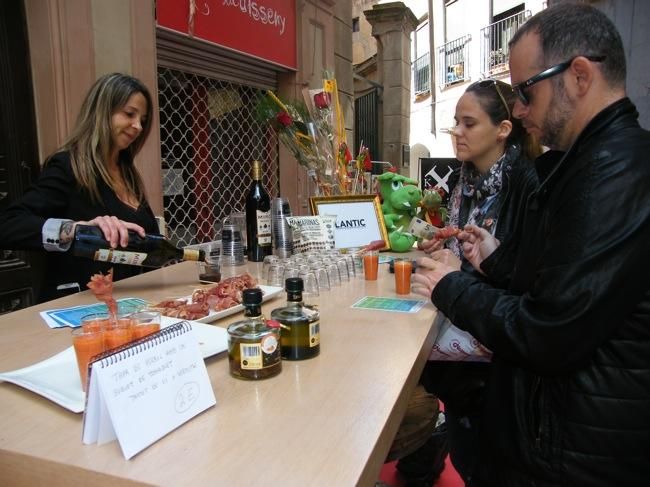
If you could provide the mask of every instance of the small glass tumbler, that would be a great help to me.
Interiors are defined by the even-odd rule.
[[[204,262],[198,262],[199,281],[211,283],[221,281],[221,255],[206,255]]]
[[[396,293],[401,295],[410,294],[412,267],[412,263],[411,259],[405,258],[394,258],[394,272]]]
[[[72,330],[72,340],[77,362],[82,389],[85,393],[87,389],[87,378],[88,366],[92,357],[101,353],[105,350],[104,343],[103,331],[99,330],[84,330],[82,327]]]
[[[132,329],[130,319],[128,325],[126,323],[126,318],[120,324],[120,322],[104,330],[104,346],[106,350],[117,348],[131,341],[132,337]]]
[[[273,286],[284,287],[284,276],[285,266],[279,263],[275,263],[277,264],[272,264],[269,268],[266,281],[268,285]]]
[[[81,328],[86,331],[102,331],[112,325],[111,315],[107,313],[94,313],[92,314],[86,315],[81,318]]]
[[[329,276],[326,268],[319,264],[315,265],[311,265],[311,269],[314,273],[316,277],[320,291],[330,291],[330,285]]]
[[[156,332],[160,330],[161,322],[161,312],[154,310],[145,310],[138,312],[131,315],[132,339],[135,340]]]
[[[262,265],[262,275],[261,277],[264,282],[268,277],[268,272],[271,265],[279,263],[280,260],[278,256],[274,255],[268,255],[264,257]]]
[[[363,256],[364,272],[365,280],[377,280],[378,275],[379,257],[378,251],[370,250],[372,251],[366,251]]]
[[[314,306],[319,306],[320,302],[319,296],[320,292],[319,285],[314,271],[310,270],[300,270],[298,277],[303,278],[303,301],[305,305]]]
[[[341,280],[338,267],[335,263],[331,263],[326,265],[326,267],[330,284],[330,288],[331,287],[341,286]]]
[[[347,263],[345,259],[343,258],[338,258],[336,262],[336,264],[339,270],[339,274],[341,282],[346,282],[350,280],[350,277]]]

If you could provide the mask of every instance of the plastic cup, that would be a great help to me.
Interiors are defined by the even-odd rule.
[[[244,256],[242,240],[242,233],[238,226],[233,224],[224,224],[222,231],[222,238],[221,247],[222,257],[221,261],[222,265],[239,265],[244,264]]]
[[[156,332],[160,330],[161,318],[161,314],[159,311],[151,310],[144,310],[139,312],[138,312],[131,315],[131,319],[132,325],[131,324],[132,338],[133,340],[138,339]]]
[[[395,286],[397,294],[405,295],[410,293],[410,289],[412,269],[412,263],[410,259],[404,258],[394,258],[394,264]]]
[[[101,353],[105,350],[104,343],[103,331],[99,330],[85,330],[82,328],[77,328],[72,331],[72,341],[77,361],[82,389],[85,393],[87,385],[87,375],[89,362],[92,357]]]
[[[372,251],[366,251],[364,255],[363,254],[364,273],[365,280],[377,280],[378,274],[379,260],[379,256],[378,251],[370,250]]]
[[[223,220],[223,225],[229,225],[227,224],[235,225],[239,230],[241,234],[241,238],[242,246],[245,253],[247,246],[246,223],[246,216],[245,212],[240,211],[233,212]]]

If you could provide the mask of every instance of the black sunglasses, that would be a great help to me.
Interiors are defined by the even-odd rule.
[[[496,79],[488,79],[483,80],[475,82],[477,83],[475,84],[481,88],[485,88],[490,86],[494,86],[498,95],[500,98],[506,111],[508,116],[509,121],[511,117],[511,113],[507,102],[500,89],[499,84]]]
[[[530,98],[525,92],[526,89],[539,82],[561,73],[568,69],[574,60],[578,57],[584,57],[590,61],[595,62],[601,62],[607,57],[603,56],[575,56],[567,61],[553,66],[543,71],[523,82],[513,86],[513,90],[523,104],[527,106],[530,102]]]

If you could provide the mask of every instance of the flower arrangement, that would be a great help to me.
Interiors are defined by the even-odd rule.
[[[342,194],[353,194],[363,191],[364,185],[359,183],[363,178],[365,167],[370,164],[370,156],[366,148],[362,148],[357,159],[353,158],[346,141],[345,125],[339,101],[336,81],[330,73],[325,72],[322,89],[303,90],[304,102],[287,103],[281,100],[271,91],[258,103],[258,115],[261,120],[269,124],[278,135],[280,141],[306,170],[314,185],[316,195],[324,196]]]

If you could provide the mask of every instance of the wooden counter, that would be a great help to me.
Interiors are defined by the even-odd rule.
[[[350,309],[350,305],[364,295],[395,296],[393,276],[383,264],[378,282],[357,278],[321,295],[321,354],[312,360],[284,363],[281,375],[264,381],[250,382],[230,378],[226,353],[205,360],[218,404],[201,414],[128,461],[124,459],[117,441],[102,446],[82,445],[82,417],[14,384],[0,383],[0,485],[90,485],[94,487],[145,484],[177,486],[245,486],[306,485],[331,486],[373,486],[437,333],[432,326],[435,310],[430,302],[415,315]],[[71,344],[70,329],[50,329],[38,315],[38,311],[96,302],[89,291],[0,316],[0,372],[28,366],[58,353]],[[195,263],[182,263],[116,283],[116,297],[140,297],[153,301],[190,294],[198,285]],[[284,303],[283,295],[263,305],[265,316]],[[214,324],[224,326],[242,317],[242,312]],[[255,275],[261,264],[248,264],[248,270]]]

